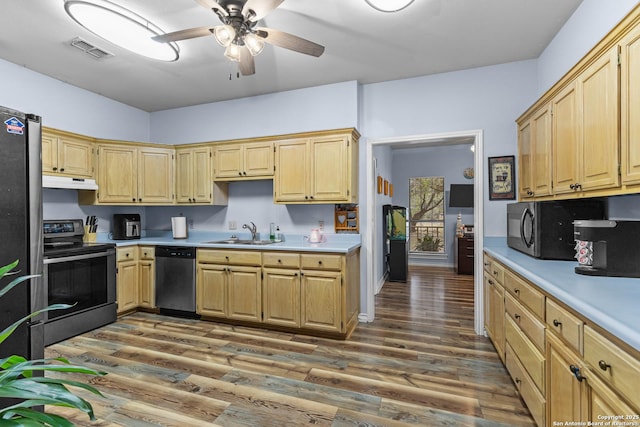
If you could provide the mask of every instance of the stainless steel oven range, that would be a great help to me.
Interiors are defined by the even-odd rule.
[[[44,322],[44,344],[48,345],[80,334],[112,322],[116,321],[116,268],[115,245],[106,243],[83,243],[84,228],[82,219],[70,219],[68,220],[43,220],[44,248],[44,267],[43,272],[45,301],[48,305],[61,303],[74,304],[71,308],[46,312]]]

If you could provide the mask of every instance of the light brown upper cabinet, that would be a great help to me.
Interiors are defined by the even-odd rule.
[[[551,162],[552,158],[551,151],[551,104],[545,104],[524,121],[519,123],[518,130],[519,178],[519,195],[521,199],[543,196],[551,194],[552,184]]]
[[[211,164],[212,152],[210,147],[205,146],[191,148],[187,147],[180,147],[176,149],[176,195],[177,203],[203,203],[208,204],[212,203],[213,197],[211,170]]]
[[[576,79],[553,99],[553,123],[552,127],[554,192],[558,194],[616,187],[620,185],[618,170],[619,160],[619,144],[618,131],[619,109],[618,99],[619,83],[617,68],[618,55],[616,47],[599,58],[578,75]]]
[[[82,178],[94,178],[94,148],[93,139],[69,133],[52,130],[44,127],[42,134],[42,173],[48,175],[57,175]]]
[[[357,135],[354,130],[338,134],[306,138],[298,138],[276,142],[276,153],[274,183],[274,202],[279,203],[290,204],[301,203],[357,203],[357,161],[358,157],[357,144]]]
[[[622,182],[626,184],[640,184],[640,26],[636,26],[620,41],[621,83],[621,122]]]
[[[215,147],[214,152],[214,179],[230,181],[248,179],[269,179],[273,177],[274,171],[274,142],[257,142],[255,143],[246,143],[222,144]]]
[[[98,144],[98,189],[95,202],[102,204],[171,204],[173,200],[173,158],[174,150],[170,148],[162,148],[121,144]],[[86,196],[94,192],[82,192]]]

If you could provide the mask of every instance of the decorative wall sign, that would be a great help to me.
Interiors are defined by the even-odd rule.
[[[392,197],[393,195],[393,184],[390,183],[389,186],[389,196]]]
[[[384,182],[384,195],[388,195],[389,191],[389,184],[388,180],[385,179]]]
[[[383,179],[381,176],[377,176],[377,193],[380,194],[382,193],[383,188]]]
[[[488,157],[489,183],[489,200],[515,200],[515,160],[514,156],[502,156],[500,157]]]

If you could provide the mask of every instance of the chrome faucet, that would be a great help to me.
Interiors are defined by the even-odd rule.
[[[243,224],[242,228],[244,229],[248,229],[251,232],[252,236],[252,241],[257,241],[257,229],[256,225],[252,222],[250,222],[251,226],[250,226],[247,224]]]

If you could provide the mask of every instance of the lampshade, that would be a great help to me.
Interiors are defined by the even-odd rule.
[[[252,56],[255,56],[261,53],[264,47],[264,43],[263,39],[251,33],[249,33],[244,36],[244,41],[245,45],[248,49]]]
[[[396,12],[401,10],[405,8],[411,4],[415,0],[365,0],[370,6],[380,11],[385,12]]]
[[[238,62],[240,61],[240,46],[239,46],[235,44],[230,44],[226,49],[224,55],[229,59],[233,61]]]
[[[217,42],[221,45],[227,47],[232,43],[236,36],[236,31],[232,26],[228,25],[222,25],[214,27],[214,36]]]
[[[65,0],[64,7],[68,15],[84,28],[98,36],[114,44],[140,55],[150,58],[165,61],[176,61],[179,56],[179,49],[175,43],[161,43],[154,41],[152,37],[165,34],[160,28],[141,16],[127,9],[106,0]]]

